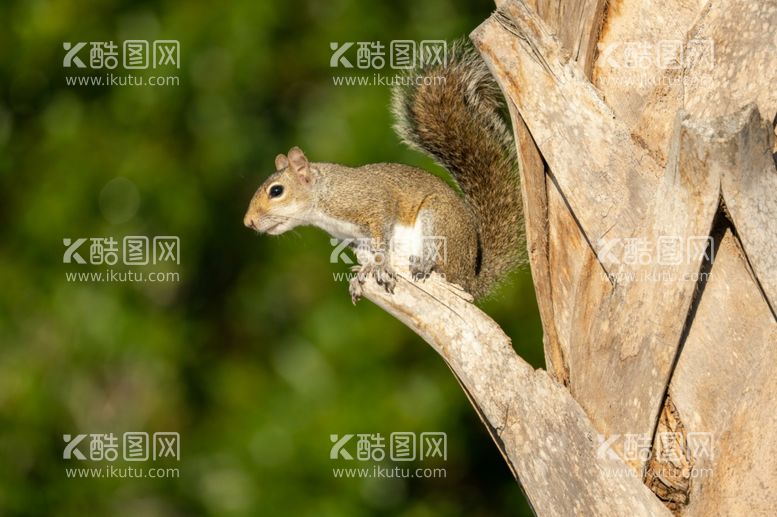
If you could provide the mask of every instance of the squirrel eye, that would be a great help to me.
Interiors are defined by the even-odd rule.
[[[283,194],[284,189],[282,185],[274,185],[270,188],[269,192],[269,196],[270,198],[274,198],[278,197]]]

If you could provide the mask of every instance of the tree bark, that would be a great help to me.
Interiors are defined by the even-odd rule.
[[[446,283],[435,274],[426,282],[414,283],[407,280],[409,273],[403,272],[392,295],[370,278],[364,286],[364,295],[405,324],[431,345],[449,366],[483,421],[523,489],[534,511],[539,515],[613,515],[660,516],[669,513],[637,476],[623,475],[630,469],[616,456],[599,454],[598,436],[588,417],[566,388],[551,379],[544,370],[535,370],[514,352],[510,340],[496,323],[471,303],[471,297],[456,287]]]
[[[547,371],[535,371],[513,351],[508,337],[459,290],[435,278],[418,285],[401,279],[393,296],[370,281],[365,287],[366,296],[405,323],[431,344],[450,366],[499,447],[537,515],[769,515],[777,505],[777,265],[777,181],[775,131],[777,120],[777,0],[721,2],[624,0],[616,1],[500,0],[497,11],[471,34],[504,92],[510,111],[520,165],[529,257],[543,328]],[[683,248],[679,258],[671,252],[673,243]],[[653,55],[634,51],[652,47]]]

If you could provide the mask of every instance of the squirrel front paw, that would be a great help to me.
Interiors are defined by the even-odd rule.
[[[351,280],[349,284],[349,292],[354,304],[360,299],[363,294],[363,285],[370,274],[374,277],[377,283],[385,288],[387,292],[393,294],[396,283],[396,274],[386,263],[378,264],[374,262],[369,262],[363,265],[355,266],[351,270],[357,274]]]
[[[393,294],[396,283],[396,273],[386,264],[375,264],[372,269],[372,273],[378,284],[383,286],[387,292]]]
[[[358,273],[350,280],[349,285],[349,293],[351,297],[352,303],[355,305],[358,300],[363,296],[363,279],[360,279]]]

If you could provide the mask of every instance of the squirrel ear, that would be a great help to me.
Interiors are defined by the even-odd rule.
[[[287,158],[286,156],[282,154],[278,154],[275,158],[275,163],[276,171],[280,172],[281,171],[288,167],[289,163]]]
[[[298,147],[293,147],[288,154],[288,158],[292,171],[294,171],[304,183],[310,183],[311,179],[310,169],[310,165],[302,150]]]

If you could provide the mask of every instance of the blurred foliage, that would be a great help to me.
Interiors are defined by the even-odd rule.
[[[421,516],[530,514],[520,490],[447,367],[418,337],[367,301],[351,306],[346,284],[334,282],[332,273],[346,268],[329,262],[328,236],[307,228],[276,238],[256,236],[242,226],[242,215],[254,190],[271,169],[274,155],[299,144],[312,160],[353,164],[395,160],[439,171],[428,159],[401,146],[392,132],[386,86],[333,86],[329,41],[451,40],[468,33],[492,12],[493,4],[485,0],[303,1],[166,2],[19,0],[0,4],[0,152],[0,515],[396,515]],[[62,238],[176,235],[181,239],[180,283],[74,283],[65,281]],[[443,431],[449,435],[446,479],[334,479],[331,468],[349,463],[329,460],[329,434]],[[63,41],[122,41],[128,39],[179,39],[181,46],[180,86],[66,87]],[[62,460],[63,434],[177,431],[182,435],[179,479],[67,479],[63,468],[93,464]],[[542,366],[541,331],[528,271],[521,271],[484,308],[515,338],[517,351],[536,366]]]

